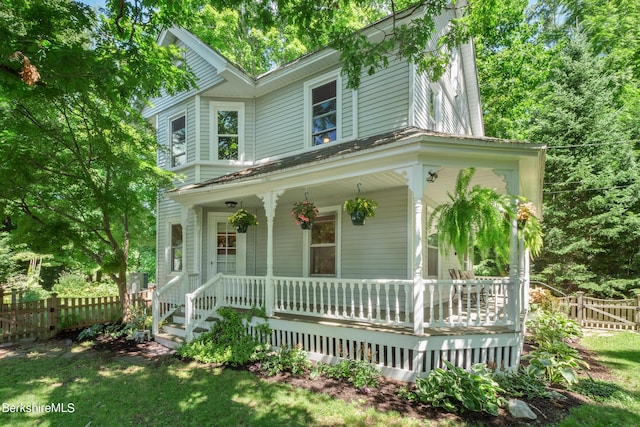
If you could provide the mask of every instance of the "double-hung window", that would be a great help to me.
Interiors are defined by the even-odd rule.
[[[170,129],[171,133],[170,140],[171,148],[171,167],[177,167],[185,164],[187,160],[186,145],[186,123],[185,116],[183,115],[170,121]]]
[[[244,104],[235,102],[225,103],[214,103],[212,105],[213,117],[212,119],[214,140],[212,146],[212,158],[216,160],[240,160],[244,149]]]
[[[317,146],[340,140],[341,136],[341,81],[339,73],[335,72],[306,83],[305,84],[305,104],[306,114],[305,139],[310,142],[311,146]]]

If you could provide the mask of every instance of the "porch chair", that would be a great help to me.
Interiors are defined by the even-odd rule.
[[[486,302],[485,297],[485,292],[484,288],[480,285],[467,285],[462,291],[462,298],[465,299],[469,295],[471,296],[472,302],[477,302],[478,292],[478,286],[479,288],[480,302]],[[471,271],[466,270],[462,271],[458,270],[457,273],[461,280],[472,280],[476,279],[475,274]]]

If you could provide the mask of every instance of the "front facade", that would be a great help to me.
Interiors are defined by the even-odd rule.
[[[364,74],[358,90],[348,89],[340,67],[339,54],[331,49],[321,50],[259,77],[250,77],[188,32],[176,28],[165,32],[160,42],[184,47],[186,61],[198,76],[198,89],[153,100],[143,113],[156,124],[159,142],[166,148],[157,158],[161,166],[179,173],[180,181],[158,200],[158,284],[154,306],[155,330],[160,322],[181,318],[185,337],[189,339],[221,305],[240,307],[265,306],[274,335],[269,338],[274,345],[302,345],[314,359],[329,360],[339,357],[369,357],[381,366],[386,375],[411,380],[447,360],[464,365],[484,360],[509,368],[517,367],[527,284],[524,258],[520,253],[514,224],[510,277],[468,281],[450,279],[449,269],[460,269],[455,256],[443,257],[435,243],[435,230],[426,229],[430,212],[447,198],[460,168],[476,167],[474,183],[496,188],[499,192],[524,196],[540,207],[544,150],[538,145],[484,138],[472,44],[459,47],[441,81],[431,82],[406,61],[392,60],[388,68],[371,76]],[[378,210],[363,226],[354,226],[341,205],[357,195],[377,200]],[[320,213],[312,229],[303,231],[290,214],[294,202],[307,200],[316,204]],[[240,206],[257,215],[258,224],[239,234],[226,220]],[[391,22],[383,21],[363,32],[371,37]],[[440,27],[444,28],[451,17],[441,16]]]

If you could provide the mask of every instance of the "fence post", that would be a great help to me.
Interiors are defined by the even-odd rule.
[[[582,326],[583,324],[583,300],[584,292],[578,290],[577,295],[577,320],[579,325]]]
[[[57,325],[60,317],[59,306],[59,301],[57,297],[57,293],[53,292],[48,300],[49,316],[49,333],[54,337],[57,333]]]
[[[635,327],[637,332],[640,332],[640,293],[636,298],[636,323]]]

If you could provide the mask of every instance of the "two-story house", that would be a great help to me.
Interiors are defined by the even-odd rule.
[[[455,256],[443,257],[435,242],[435,230],[426,229],[430,212],[447,198],[460,168],[475,167],[474,182],[529,199],[540,208],[545,149],[539,145],[484,137],[473,44],[462,45],[453,54],[447,73],[438,81],[431,81],[408,62],[394,57],[387,68],[372,75],[364,73],[358,90],[346,88],[338,52],[326,47],[258,77],[250,76],[184,29],[166,30],[158,42],[183,47],[186,60],[197,76],[197,89],[156,99],[142,113],[156,124],[159,143],[166,148],[158,157],[159,165],[180,175],[176,188],[163,194],[157,202],[157,287],[154,298],[154,330],[157,340],[171,345],[172,335],[192,336],[221,305],[242,308],[265,307],[273,333],[270,340],[273,345],[303,346],[312,359],[330,361],[340,357],[369,357],[379,364],[385,375],[411,380],[430,371],[445,359],[462,366],[484,361],[513,370],[518,364],[522,342],[521,315],[526,311],[526,263],[518,251],[517,232],[512,231],[512,262],[509,277],[478,280],[451,280],[450,268],[459,268]],[[376,216],[355,227],[341,206],[358,194],[377,201]],[[319,211],[312,229],[303,230],[290,215],[293,203],[304,200],[312,201]],[[240,206],[257,215],[259,224],[240,234],[226,219]],[[374,38],[394,23],[389,18],[363,30],[363,34]],[[440,32],[452,16],[444,15],[438,18]],[[464,299],[465,291],[482,297]]]

